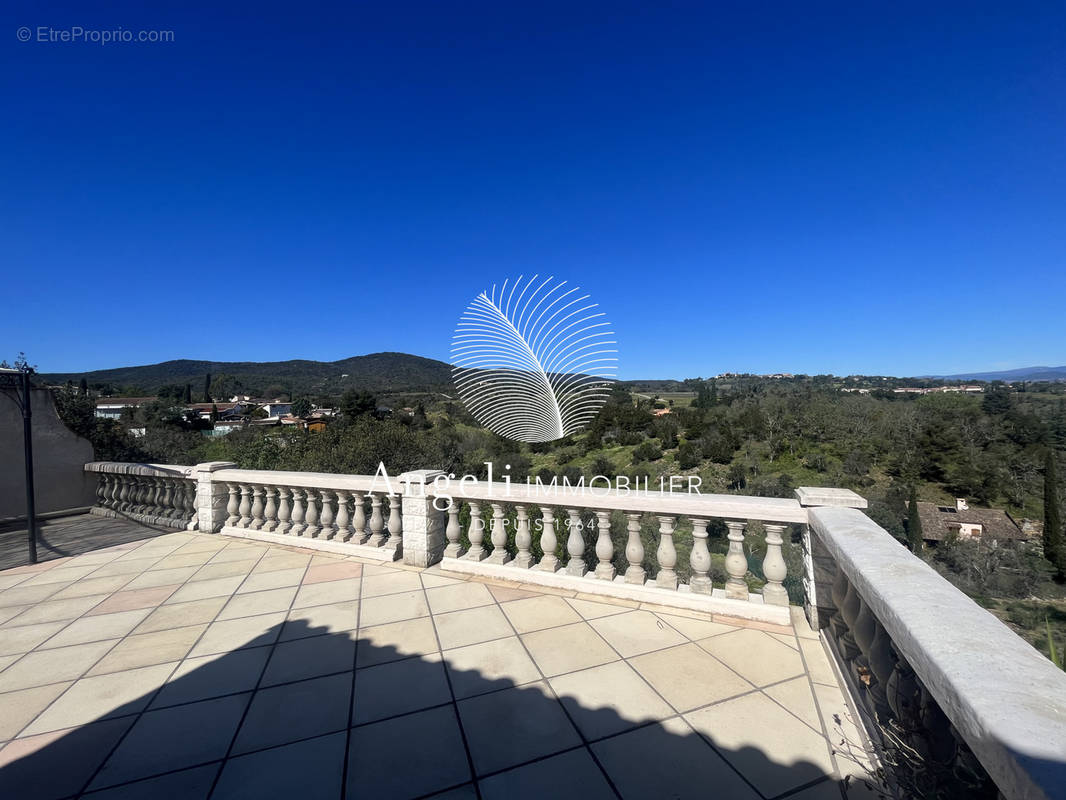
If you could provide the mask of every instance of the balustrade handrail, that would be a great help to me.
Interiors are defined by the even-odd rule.
[[[127,475],[192,478],[195,470],[193,466],[169,464],[147,463],[112,462],[89,462],[84,465],[84,471],[91,472]]]
[[[390,493],[390,484],[394,494],[402,493],[402,486],[395,476],[390,476],[389,484],[381,476],[268,470],[254,470],[231,468],[211,473],[211,481],[225,483],[242,483],[264,485],[279,485],[292,487],[352,491]]]
[[[852,508],[809,508],[810,531],[819,539],[888,634],[898,653],[905,658],[1006,798],[1066,798],[1066,674],[898,542],[864,514]]]

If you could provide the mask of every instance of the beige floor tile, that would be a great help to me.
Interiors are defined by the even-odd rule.
[[[362,573],[362,564],[350,561],[336,561],[331,563],[325,563],[313,564],[306,569],[306,574],[303,579],[303,584],[307,585],[324,582],[361,577]]]
[[[16,655],[28,652],[61,630],[68,624],[64,621],[48,623],[41,623],[34,625],[7,627],[0,628],[0,655]]]
[[[60,584],[51,584],[32,586],[23,586],[21,583],[13,587],[0,592],[0,608],[16,606],[28,606],[42,602],[65,587]]]
[[[94,614],[112,613],[143,608],[153,608],[163,603],[178,589],[177,585],[166,586],[118,592],[113,594],[87,613]]]
[[[0,592],[6,590],[24,582],[29,579],[30,576],[25,574],[11,574],[7,572],[0,572]]]
[[[686,714],[685,719],[698,731],[709,739],[723,756],[765,796],[775,796],[796,787],[832,774],[833,768],[826,740],[773,701],[759,693],[752,693]]]
[[[0,695],[0,707],[4,710],[0,716],[0,740],[13,739],[28,724],[72,684],[68,681],[11,692]]]
[[[188,582],[179,588],[166,600],[166,604],[182,603],[214,597],[228,597],[236,591],[244,580],[242,575],[192,581]]]
[[[551,678],[549,682],[574,722],[588,740],[598,739],[627,729],[641,723],[673,716],[675,712],[648,684],[639,674],[622,660],[588,669]]]
[[[390,569],[388,573],[382,574],[373,574],[368,571],[368,567],[365,564],[362,581],[363,587],[363,597],[371,597],[417,590],[423,588],[418,573]]]
[[[443,654],[456,697],[461,698],[540,680],[541,674],[527,653],[522,643],[516,636],[504,638],[449,650]]]
[[[353,724],[358,725],[451,702],[451,694],[439,654],[429,654],[421,657],[405,659],[358,670],[355,682],[355,694],[353,700]]]
[[[262,687],[308,679],[353,670],[356,644],[354,633],[349,632],[325,636],[313,636],[275,644],[261,682]]]
[[[416,619],[359,629],[359,644],[357,652],[357,667],[363,667],[396,660],[405,657],[439,652],[437,640],[432,621],[428,616]],[[0,682],[4,674],[0,673]]]
[[[435,614],[468,609],[481,606],[495,605],[495,601],[487,586],[481,583],[469,582],[455,584],[426,590],[431,610]]]
[[[15,655],[6,655],[0,656],[0,673],[8,666],[18,660],[22,656],[19,654]]]
[[[73,619],[87,613],[107,599],[108,595],[101,594],[61,600],[51,600],[39,603],[26,610],[6,623],[8,627],[19,626]]]
[[[804,639],[799,640],[799,644],[806,666],[808,674],[813,682],[836,687],[837,683],[836,675],[831,666],[828,655],[820,640]]]
[[[17,616],[30,607],[31,606],[12,606],[10,607],[0,608],[0,627],[9,620]]]
[[[555,596],[538,596],[505,603],[500,606],[515,629],[520,634],[581,621],[581,617],[568,603],[566,599]]]
[[[539,800],[544,797],[553,800],[614,800],[616,796],[599,767],[586,749],[580,748],[494,775],[479,782],[480,797],[486,800]],[[447,800],[472,800],[475,796],[472,789],[469,795],[449,795]]]
[[[124,588],[128,590],[157,587],[183,583],[196,573],[197,567],[175,567],[177,568],[159,569],[144,572],[132,579]]]
[[[129,636],[118,644],[89,671],[87,675],[99,675],[180,660],[185,656],[208,627],[206,623],[185,627]]]
[[[206,655],[273,643],[277,640],[287,612],[278,612],[225,621],[216,621],[210,625],[189,655],[194,656]]]
[[[476,772],[480,775],[508,768],[529,760],[571,748],[579,744],[581,740],[560,705],[542,680],[527,685],[481,695],[460,701],[457,705]]]
[[[31,577],[20,585],[24,586],[42,585],[59,583],[70,584],[85,577],[97,569],[100,565],[72,565],[46,571]]]
[[[371,626],[429,615],[429,610],[424,591],[414,591],[398,594],[367,598],[362,601],[359,622],[361,626]]]
[[[798,652],[769,636],[766,632],[748,629],[700,640],[699,645],[748,680],[760,687],[803,674],[805,670]]]
[[[41,645],[40,649],[49,649],[90,642],[123,637],[136,627],[150,613],[150,609],[137,609],[135,610],[83,617],[70,623],[62,630]]]
[[[437,588],[443,586],[452,585],[463,582],[462,580],[430,572],[422,572],[421,577],[424,588]]]
[[[784,634],[771,632],[769,635],[776,640],[779,641],[795,650],[799,650],[798,638],[792,634]]]
[[[821,733],[821,721],[807,675],[803,675],[797,678],[767,687],[762,691],[807,724],[815,731]]]
[[[258,561],[266,552],[268,548],[254,545],[246,545],[242,543],[232,543],[214,556],[211,561],[212,564],[219,564],[229,562]]]
[[[280,636],[280,641],[287,641],[310,636],[339,633],[356,629],[359,616],[359,601],[349,601],[303,608],[294,608],[288,615]]]
[[[676,717],[591,744],[592,750],[607,773],[627,798],[670,798],[674,800],[706,800],[711,797],[732,800],[758,800],[759,795],[749,787],[685,721]]]
[[[167,555],[153,566],[153,571],[164,569],[197,567],[201,567],[209,561],[213,554],[209,551],[207,552],[195,552],[189,553],[177,552]]]
[[[151,704],[152,709],[199,701],[221,696],[255,689],[272,650],[270,645],[186,659],[180,664]]]
[[[362,559],[359,563],[363,563],[363,577],[372,576],[381,576],[385,575],[396,574],[401,571],[394,567],[379,563],[372,563]]]
[[[54,650],[29,653],[0,673],[0,693],[58,682],[74,680],[78,678],[114,646],[115,640],[71,646]]]
[[[88,577],[80,580],[52,595],[51,599],[55,600],[87,596],[97,594],[111,594],[124,588],[136,576],[130,575],[120,575],[105,577]]]
[[[627,607],[575,598],[568,598],[567,601],[585,620],[592,620],[607,616],[624,613],[633,609]]]
[[[360,579],[348,579],[319,583],[300,587],[293,603],[293,608],[302,608],[320,605],[353,601],[359,599],[361,590]]]
[[[238,576],[244,577],[249,574],[259,559],[257,558],[218,562],[216,558],[196,571],[194,575],[190,578],[190,582],[227,578]]]
[[[298,568],[305,569],[311,561],[311,554],[306,552],[287,552],[282,550],[272,549],[263,556],[253,569],[253,574],[257,574],[277,570]]]
[[[149,558],[125,559],[117,559],[99,568],[92,573],[92,577],[106,577],[125,574],[136,575],[149,569],[157,563],[160,559],[156,557]]]
[[[554,595],[545,595],[531,590],[527,590],[505,586],[488,585],[488,589],[498,603],[503,603],[523,599],[545,596],[556,596]]]
[[[619,659],[616,653],[587,623],[583,622],[571,625],[525,634],[521,638],[537,665],[546,676],[553,676],[610,662]]]
[[[658,613],[658,617],[693,642],[723,633],[728,633],[739,629],[734,627],[710,621],[710,618],[697,619],[681,616]]]
[[[252,574],[248,575],[238,589],[236,593],[241,594],[266,590],[296,586],[300,583],[305,571],[303,567],[299,567]]]
[[[460,647],[512,635],[514,631],[498,606],[492,605],[433,615],[442,650],[447,650],[454,647]]]
[[[637,610],[622,614],[599,618],[588,623],[624,657],[628,657],[684,643],[686,638],[651,613]]]
[[[165,604],[151,611],[150,615],[133,631],[138,634],[147,633],[205,623],[213,621],[219,612],[230,599],[223,596],[181,603]]]
[[[177,665],[172,663],[134,669],[112,674],[83,678],[77,681],[25,729],[26,736],[82,725],[95,720],[135,713],[146,707],[153,694],[161,687]]]
[[[695,644],[689,643],[669,649],[654,652],[629,659],[629,663],[672,705],[680,711],[685,711],[752,690],[753,686]]]

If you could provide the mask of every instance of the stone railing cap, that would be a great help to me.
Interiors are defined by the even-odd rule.
[[[852,490],[839,488],[817,487],[798,487],[795,491],[796,497],[801,505],[805,507],[834,506],[860,509],[867,508],[867,500]]]

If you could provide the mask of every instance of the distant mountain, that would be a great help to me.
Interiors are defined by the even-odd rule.
[[[107,384],[114,391],[156,394],[162,386],[191,384],[193,396],[198,399],[203,393],[205,375],[210,374],[214,380],[222,375],[231,376],[241,383],[241,393],[260,395],[276,390],[286,394],[290,391],[296,394],[336,394],[348,389],[365,390],[376,394],[439,390],[448,391],[451,384],[451,367],[444,362],[403,353],[387,352],[353,357],[331,362],[296,360],[269,362],[227,362],[188,360],[174,360],[151,365],[124,367],[79,373],[45,373],[40,378],[51,384],[78,382],[84,378],[90,386]]]
[[[1066,380],[1066,366],[1053,367],[1035,366],[1002,371],[964,373],[951,375],[926,376],[948,380],[966,380],[1014,382],[1019,381],[1055,381]]]

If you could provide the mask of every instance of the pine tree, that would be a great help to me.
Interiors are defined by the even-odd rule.
[[[191,399],[191,384],[185,384],[184,402],[187,404],[191,404],[192,400]]]
[[[917,495],[916,488],[912,486],[908,506],[907,530],[909,545],[912,551],[917,554],[921,553],[924,546],[924,538],[917,503]]]
[[[1047,449],[1044,474],[1044,524],[1043,537],[1044,557],[1056,566],[1060,576],[1066,574],[1066,551],[1063,547],[1062,539],[1063,535],[1061,510],[1059,504],[1057,471],[1054,450]]]
[[[207,403],[212,401],[210,394],[211,374],[207,373],[205,376],[204,391],[203,402]]]

